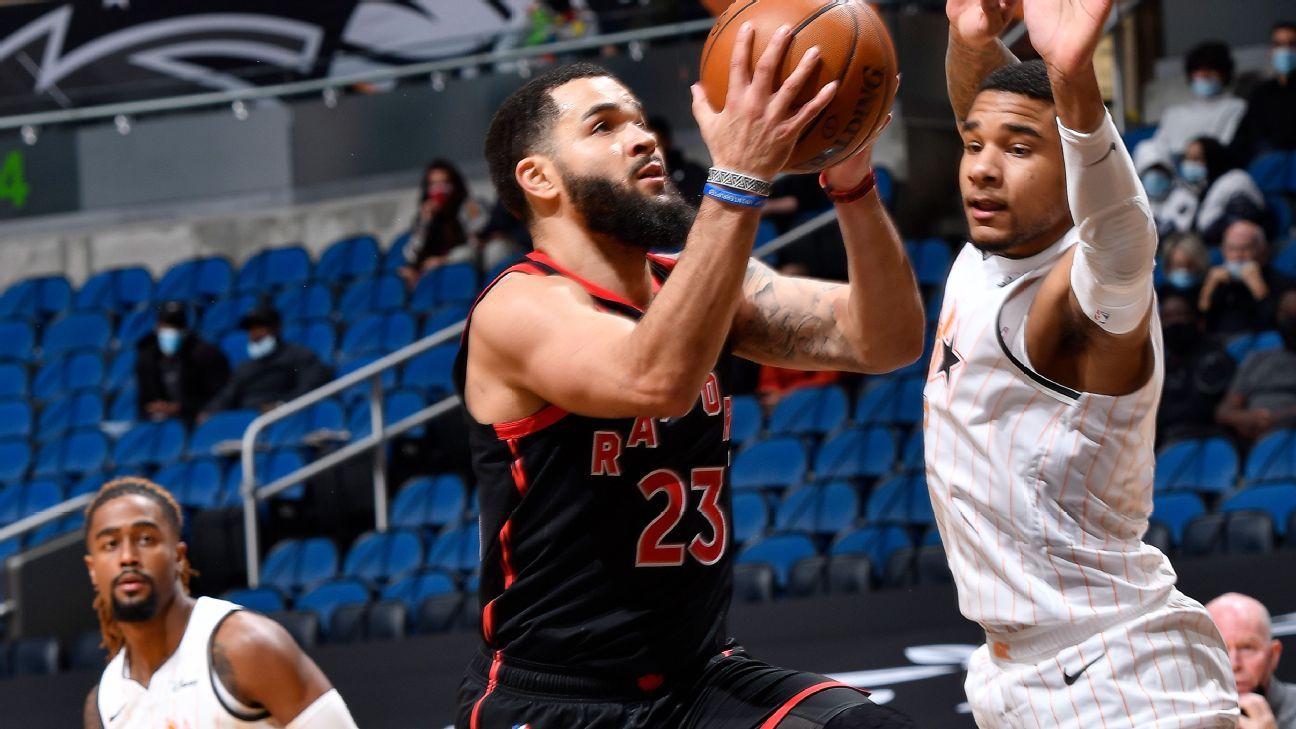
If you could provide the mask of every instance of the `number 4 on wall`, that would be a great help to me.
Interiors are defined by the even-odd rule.
[[[0,200],[9,200],[16,210],[24,208],[30,188],[25,178],[24,163],[21,151],[16,150],[8,153],[5,157],[3,165],[0,169]]]

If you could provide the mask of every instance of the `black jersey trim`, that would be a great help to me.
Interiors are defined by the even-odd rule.
[[[270,718],[272,714],[263,708],[259,713],[250,714],[240,711],[230,706],[225,702],[223,694],[228,693],[232,698],[234,693],[222,684],[217,686],[219,680],[215,673],[211,658],[216,636],[224,622],[231,616],[239,612],[241,608],[231,610],[220,618],[212,629],[207,650],[207,671],[213,693],[219,704],[232,716],[241,721],[248,722],[260,721]]]
[[[1004,305],[1015,294],[1009,294],[995,318],[995,333],[1002,352],[1015,368],[1039,385],[1070,400],[1075,401],[1080,398],[1082,393],[1052,380],[1037,372],[1020,361],[1015,355],[1003,337],[1003,328],[1001,324]]]

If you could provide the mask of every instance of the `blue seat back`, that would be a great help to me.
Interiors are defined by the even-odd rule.
[[[184,454],[186,436],[184,428],[178,421],[166,420],[167,421],[147,422],[137,424],[127,431],[113,447],[113,461],[116,468],[130,470],[154,467],[172,462]]]
[[[356,579],[342,578],[323,583],[306,592],[294,602],[294,609],[313,612],[319,617],[321,632],[327,636],[332,614],[340,607],[346,605],[365,604],[369,599],[369,589]]]
[[[1293,513],[1296,509],[1296,481],[1281,483],[1273,483],[1245,488],[1233,494],[1222,502],[1219,510],[1225,512],[1251,510],[1263,511],[1269,514],[1272,520],[1277,534],[1281,537],[1286,536],[1286,528]]]
[[[416,356],[407,362],[402,370],[401,385],[418,389],[426,393],[429,398],[454,392],[452,375],[454,361],[458,351],[458,343],[453,341],[435,347]]]
[[[368,313],[387,311],[402,308],[405,303],[406,292],[404,283],[396,276],[384,275],[378,277],[359,280],[349,285],[344,291],[339,302],[338,313],[344,321],[354,320]]]
[[[1153,510],[1150,519],[1163,523],[1168,527],[1173,544],[1178,545],[1182,538],[1184,529],[1189,521],[1205,512],[1205,508],[1200,497],[1193,493],[1163,493],[1155,495]]]
[[[31,394],[33,398],[44,401],[76,390],[99,388],[102,382],[104,373],[103,359],[99,354],[91,352],[76,352],[47,363],[39,369],[33,382]]]
[[[20,481],[25,477],[32,460],[31,450],[25,439],[11,439],[0,441],[0,484],[11,484]]]
[[[840,427],[846,421],[848,404],[845,393],[837,385],[796,389],[782,398],[771,414],[769,431],[773,435],[822,435]]]
[[[763,428],[763,413],[760,405],[756,397],[752,395],[739,395],[731,398],[731,441],[737,445],[745,444],[757,437]]]
[[[468,307],[456,304],[452,304],[438,308],[429,314],[424,322],[420,336],[425,337],[431,336],[450,326],[464,321],[468,314]]]
[[[354,321],[346,330],[342,338],[341,351],[344,358],[370,354],[387,354],[407,345],[413,341],[416,329],[414,320],[407,312],[393,312],[369,314]]]
[[[117,422],[132,422],[136,419],[138,412],[138,392],[135,384],[133,381],[128,384],[113,397],[107,412],[107,420]]]
[[[784,488],[801,483],[805,477],[807,463],[805,448],[797,438],[784,436],[758,441],[739,453],[735,459],[731,473],[731,483],[735,489],[752,488]]]
[[[235,285],[235,292],[241,294],[252,294],[265,293],[291,286],[304,284],[309,280],[311,264],[309,254],[300,246],[285,247],[262,250],[247,260],[239,270]]]
[[[39,320],[70,309],[72,302],[72,289],[66,278],[62,276],[44,276],[21,280],[11,285],[0,298],[0,319],[26,319]]]
[[[757,492],[746,491],[735,493],[732,498],[733,534],[733,540],[735,544],[740,545],[749,543],[763,535],[770,526],[770,512],[764,496]]]
[[[135,368],[137,357],[137,350],[132,347],[121,351],[113,358],[103,384],[104,389],[110,393],[117,392],[134,383],[136,375]]]
[[[866,519],[873,523],[893,523],[913,526],[934,524],[934,518],[931,503],[926,486],[925,477],[921,474],[910,473],[892,477],[878,485],[870,495],[866,507]]]
[[[119,323],[116,334],[117,347],[122,350],[133,350],[144,336],[151,335],[155,327],[156,319],[156,312],[149,309],[141,309],[125,314]]]
[[[42,357],[46,360],[52,360],[68,352],[80,349],[103,350],[112,337],[111,327],[106,317],[101,314],[92,312],[81,312],[67,315],[53,322],[45,329],[42,341]]]
[[[26,369],[19,365],[8,363],[0,363],[0,397],[8,398],[26,396],[28,388],[28,381]]]
[[[103,311],[115,313],[125,312],[145,304],[152,300],[154,285],[153,277],[146,269],[139,267],[132,267],[101,271],[90,278],[76,294],[74,304],[75,310],[88,311]]]
[[[226,259],[213,257],[186,260],[176,264],[164,274],[154,291],[154,300],[163,301],[177,300],[192,303],[205,303],[227,296],[231,291],[233,283],[233,268]]]
[[[1281,193],[1285,191],[1292,173],[1290,169],[1291,162],[1290,157],[1286,152],[1276,151],[1263,154],[1251,161],[1248,167],[1248,172],[1263,193]]]
[[[897,425],[908,426],[916,423],[922,418],[922,393],[923,381],[918,377],[888,377],[867,387],[860,398],[855,411],[854,420],[859,425]]]
[[[1220,493],[1231,490],[1238,475],[1238,456],[1231,443],[1221,437],[1204,438],[1176,442],[1164,448],[1157,456],[1154,483],[1156,491],[1187,490],[1208,493]]]
[[[198,328],[199,333],[205,338],[211,340],[217,339],[226,333],[237,329],[243,316],[259,303],[257,297],[250,295],[243,295],[219,300],[205,310]]]
[[[321,536],[302,540],[289,539],[276,545],[267,556],[262,572],[262,581],[290,594],[300,589],[308,589],[333,578],[338,572],[338,556],[336,548],[330,540]]]
[[[236,368],[241,364],[249,359],[247,352],[248,336],[244,330],[229,331],[221,337],[218,343],[219,348],[225,356],[231,368]],[[287,331],[285,328],[285,336]]]
[[[426,570],[416,574],[408,575],[390,583],[381,591],[381,600],[395,600],[403,602],[411,612],[415,612],[424,599],[431,596],[452,594],[456,592],[455,581],[446,573],[438,570]]]
[[[741,551],[736,560],[737,565],[758,562],[769,564],[773,568],[777,582],[780,586],[785,585],[792,565],[799,560],[816,555],[817,551],[808,537],[800,534],[775,534],[752,544]]]
[[[104,418],[104,405],[102,397],[97,392],[87,391],[80,391],[51,402],[42,410],[37,429],[37,440],[44,442],[61,436],[67,431],[80,428],[95,428]]]
[[[231,590],[222,595],[222,599],[232,602],[245,608],[265,614],[279,611],[286,608],[282,597],[278,591],[265,586],[256,588],[243,588]]]
[[[25,400],[12,399],[0,401],[0,439],[8,439],[12,438],[27,439],[31,436],[33,415],[31,407]],[[42,424],[46,418],[42,412]]]
[[[1244,477],[1250,484],[1270,481],[1296,480],[1296,427],[1268,433],[1255,444],[1247,458]]]
[[[423,543],[416,533],[408,530],[394,530],[384,533],[369,532],[357,539],[348,552],[343,568],[343,575],[374,582],[387,580],[394,576],[416,570],[423,562]]]
[[[923,286],[939,286],[943,285],[951,263],[951,255],[949,246],[942,240],[938,238],[929,238],[912,244],[912,263],[919,284]]]
[[[353,279],[372,276],[378,273],[380,254],[377,241],[373,236],[363,235],[341,240],[329,246],[322,254],[315,270],[315,280],[335,286]]]
[[[335,361],[336,337],[334,327],[329,321],[322,319],[314,319],[286,326],[283,331],[283,337],[287,341],[304,346],[313,351],[323,362],[328,363]]]
[[[382,270],[386,273],[393,273],[406,263],[404,255],[404,251],[410,238],[410,234],[407,232],[401,234],[394,239],[389,247],[383,254]]]
[[[329,431],[339,433],[345,429],[346,425],[342,408],[338,402],[333,400],[324,400],[304,410],[271,424],[264,432],[263,442],[271,448],[300,444],[307,437]]]
[[[817,453],[813,470],[817,479],[871,479],[885,474],[892,470],[896,455],[895,437],[888,428],[874,426],[846,430],[833,437],[822,446]]]
[[[32,475],[39,478],[79,475],[102,470],[109,452],[109,443],[105,436],[97,430],[83,429],[70,432],[63,437],[49,443],[39,449]]]
[[[215,460],[210,458],[197,458],[165,466],[154,475],[153,480],[169,490],[181,506],[194,509],[216,508],[226,505],[223,497],[221,468]]]
[[[781,531],[795,531],[821,535],[834,534],[852,525],[859,514],[859,498],[853,486],[846,482],[837,481],[801,487],[788,493],[778,507],[775,518],[775,528]]]
[[[427,552],[426,565],[452,571],[466,573],[476,571],[480,565],[480,537],[477,523],[473,523],[445,532],[433,541]]]
[[[412,528],[438,528],[457,523],[462,519],[467,508],[466,488],[458,476],[446,474],[433,477],[417,477],[407,482],[401,489],[391,506],[391,519],[394,526]]]
[[[241,441],[244,433],[253,420],[259,415],[254,410],[229,410],[215,413],[194,429],[189,446],[190,453],[199,456],[214,455],[216,446],[233,441]]]
[[[426,313],[447,305],[460,305],[465,306],[471,303],[475,297],[478,289],[478,272],[472,264],[464,263],[457,263],[439,267],[427,273],[420,278],[411,297],[410,306],[411,311]]]
[[[334,306],[333,294],[327,286],[317,283],[290,287],[276,295],[274,302],[275,309],[279,312],[285,322],[297,322],[331,316]]]
[[[24,321],[12,320],[14,321],[0,321],[0,360],[19,362],[23,363],[32,361],[35,338],[34,330],[30,324]]]
[[[847,533],[836,540],[829,550],[830,555],[853,554],[861,554],[867,556],[873,565],[885,565],[891,554],[899,549],[912,547],[913,543],[908,529],[897,525],[869,525]]]

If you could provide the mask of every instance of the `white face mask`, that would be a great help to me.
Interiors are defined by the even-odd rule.
[[[249,341],[247,345],[247,350],[248,356],[252,359],[260,359],[270,354],[275,350],[277,343],[276,339],[274,335],[268,335],[256,341]]]

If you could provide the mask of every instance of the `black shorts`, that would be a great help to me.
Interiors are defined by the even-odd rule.
[[[696,677],[650,691],[630,690],[597,679],[530,670],[493,659],[495,654],[482,651],[472,660],[461,686],[456,729],[724,729],[899,729],[913,726],[909,719],[895,710],[872,703],[865,693],[818,675],[770,666],[734,649],[712,658]]]

